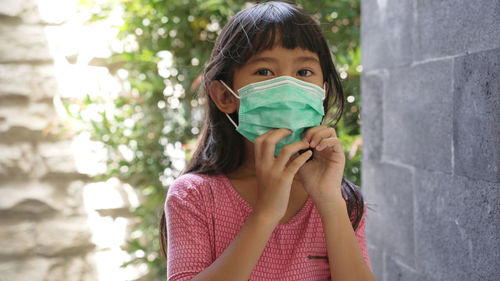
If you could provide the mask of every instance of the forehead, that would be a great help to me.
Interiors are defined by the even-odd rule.
[[[280,25],[272,24],[254,33],[251,32],[247,34],[248,46],[239,54],[242,54],[241,59],[237,64],[243,65],[253,57],[273,55],[274,56],[285,54],[290,55],[298,55],[306,53],[317,58],[319,55],[320,42],[315,42],[318,40],[312,40],[315,36],[307,36],[299,30],[291,29]]]
[[[244,65],[249,65],[260,62],[264,61],[275,62],[279,61],[290,62],[302,62],[315,63],[320,64],[318,54],[309,50],[303,48],[297,47],[292,49],[288,49],[281,46],[275,46],[271,49],[264,50],[258,53],[251,56]]]

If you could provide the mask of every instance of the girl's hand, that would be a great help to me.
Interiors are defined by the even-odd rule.
[[[309,147],[308,143],[301,141],[284,146],[278,157],[274,157],[275,146],[280,140],[289,135],[291,131],[287,129],[273,129],[258,137],[254,142],[256,175],[258,186],[258,196],[255,211],[264,213],[266,216],[270,216],[278,221],[285,215],[288,205],[291,187],[294,177],[298,170],[311,156],[312,152],[308,151],[290,161],[291,156],[299,151]]]
[[[298,172],[299,177],[305,189],[316,204],[339,202],[337,201],[342,198],[341,190],[341,186],[345,163],[345,156],[340,143],[333,128],[329,128],[324,125],[311,128],[305,132],[303,140],[309,143],[310,148],[314,148],[313,159],[302,166]]]

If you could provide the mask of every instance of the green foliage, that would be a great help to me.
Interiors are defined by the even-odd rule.
[[[105,19],[114,8],[122,6],[124,10],[123,23],[119,28],[119,38],[126,43],[123,52],[114,53],[106,63],[112,73],[125,70],[129,74],[122,82],[125,90],[118,98],[114,99],[112,108],[106,107],[107,101],[97,98],[89,98],[78,103],[80,110],[72,116],[83,122],[94,140],[102,141],[109,150],[108,171],[102,178],[116,177],[138,189],[143,196],[141,206],[132,211],[137,220],[127,250],[133,255],[140,249],[146,254],[135,257],[130,263],[145,263],[150,267],[150,280],[164,280],[165,262],[159,257],[158,226],[164,200],[168,187],[183,167],[184,158],[171,152],[183,148],[188,159],[201,128],[203,100],[195,95],[204,66],[207,61],[219,31],[235,13],[247,5],[246,1],[230,0],[116,0],[98,4],[91,0],[81,0],[82,8],[95,11],[90,21]],[[359,88],[359,72],[355,69],[360,63],[359,29],[360,17],[360,0],[302,1],[295,1],[319,21],[331,46],[337,68],[341,75],[346,97],[354,96],[354,102],[346,103],[345,114],[336,129],[347,155],[360,139]],[[347,159],[345,174],[355,183],[360,184],[360,150]],[[84,113],[90,108],[96,109],[100,117],[86,118]],[[133,152],[127,158],[125,151]]]

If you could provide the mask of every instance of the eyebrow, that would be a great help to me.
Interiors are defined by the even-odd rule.
[[[249,64],[255,64],[261,62],[265,62],[272,63],[276,64],[277,63],[277,59],[270,57],[255,57],[251,59],[246,63]]]
[[[276,64],[278,60],[276,58],[270,57],[256,57],[251,59],[246,63],[249,64],[255,64],[259,62],[265,62],[272,63]],[[298,62],[312,62],[320,64],[319,60],[314,57],[310,56],[302,56],[297,58],[293,61]]]
[[[298,58],[297,57],[296,61],[303,62],[312,62],[320,64],[319,60],[314,57],[310,56],[303,56]]]

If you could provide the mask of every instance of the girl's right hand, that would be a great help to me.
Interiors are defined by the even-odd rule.
[[[304,149],[309,148],[309,144],[302,141],[297,142],[284,146],[278,156],[274,158],[275,146],[280,140],[289,135],[291,131],[287,129],[273,129],[255,139],[254,143],[255,151],[255,159],[256,175],[258,187],[258,194],[255,211],[279,221],[285,214],[287,210],[292,182],[294,177],[298,170],[311,156],[312,152],[309,150],[292,159],[290,158],[297,152]]]

